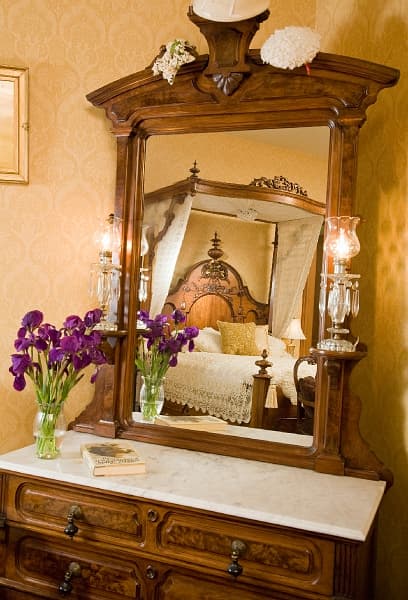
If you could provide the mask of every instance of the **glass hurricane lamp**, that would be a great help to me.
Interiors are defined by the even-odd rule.
[[[350,260],[360,252],[360,244],[356,232],[356,228],[360,220],[359,217],[347,216],[337,216],[326,219],[327,228],[324,249],[327,256],[332,258],[332,272],[324,271],[321,276],[319,307],[320,315],[324,316],[327,311],[332,321],[332,326],[326,330],[330,333],[330,338],[319,341],[317,347],[321,349],[343,352],[354,351],[358,341],[353,343],[345,338],[349,333],[349,329],[345,327],[344,322],[349,315],[356,317],[359,311],[359,274],[353,274],[349,272]]]
[[[110,214],[107,219],[102,222],[94,237],[96,243],[99,251],[99,261],[91,265],[91,271],[90,292],[91,296],[97,300],[99,307],[102,311],[103,315],[98,328],[105,330],[117,330],[117,305],[119,297],[121,268],[119,263],[119,259],[121,244],[121,219]]]

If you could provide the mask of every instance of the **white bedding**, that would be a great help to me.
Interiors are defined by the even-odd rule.
[[[251,415],[251,405],[253,377],[259,370],[255,363],[260,357],[250,356],[229,355],[220,353],[200,352],[179,354],[177,367],[168,369],[165,382],[165,396],[167,400],[182,404],[186,404],[190,407],[236,423],[249,423]],[[272,377],[271,382],[280,387],[285,395],[296,405],[296,392],[293,375],[294,358],[286,353],[282,356],[268,357],[273,366],[267,370]],[[315,375],[316,366],[302,363],[299,369],[299,376]]]

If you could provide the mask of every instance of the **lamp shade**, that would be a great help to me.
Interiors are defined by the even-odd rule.
[[[301,327],[301,322],[299,318],[293,318],[284,333],[282,337],[291,340],[302,340],[306,339]]]
[[[195,14],[209,20],[223,22],[241,21],[255,16],[260,14],[268,8],[269,4],[269,0],[193,0],[192,6]]]
[[[121,241],[120,228],[121,220],[112,214],[110,214],[107,219],[100,223],[97,231],[94,237],[95,242],[101,254],[102,253],[112,255],[112,253],[118,252],[120,249]]]
[[[327,219],[327,223],[328,229],[325,244],[325,249],[329,255],[333,256],[336,260],[347,260],[357,255],[360,250],[360,244],[356,232],[356,228],[360,220],[360,217],[344,216],[335,216]]]

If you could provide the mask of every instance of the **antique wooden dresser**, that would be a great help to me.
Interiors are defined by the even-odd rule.
[[[60,598],[62,593],[83,600],[121,599],[154,600],[228,600],[232,597],[242,600],[343,598],[372,599],[373,571],[373,545],[376,517],[385,486],[384,482],[318,473],[313,471],[148,444],[132,442],[146,460],[147,474],[127,476],[92,477],[80,457],[80,443],[99,439],[93,436],[70,432],[64,442],[61,458],[51,461],[36,459],[32,445],[0,457],[1,490],[0,597],[7,600]]]

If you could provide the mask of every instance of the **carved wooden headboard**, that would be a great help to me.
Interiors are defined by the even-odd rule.
[[[221,241],[216,232],[212,240],[212,246],[208,252],[210,259],[201,261],[190,267],[167,297],[163,312],[168,313],[179,307],[186,315],[188,325],[195,325],[201,329],[207,326],[217,328],[217,320],[233,322],[254,322],[258,324],[268,324],[269,304],[258,302],[251,295],[241,276],[233,266],[221,260],[223,253],[220,247]]]

